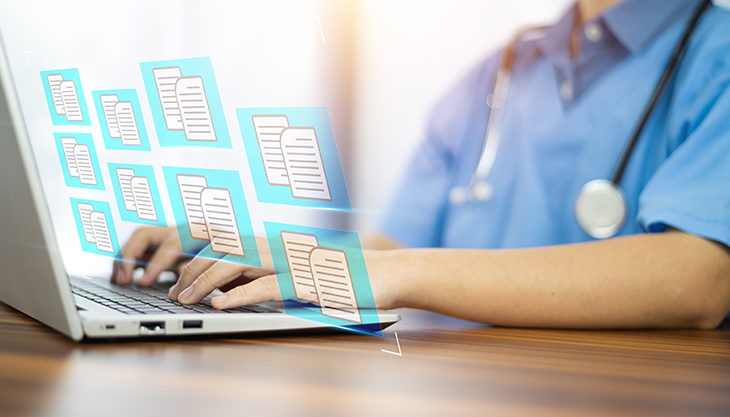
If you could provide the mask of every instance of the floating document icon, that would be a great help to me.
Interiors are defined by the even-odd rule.
[[[76,87],[74,80],[64,80],[63,74],[47,74],[47,80],[49,84],[56,115],[65,115],[67,121],[84,121],[83,116]]]
[[[311,234],[282,231],[281,235],[296,295],[298,299],[319,305],[323,316],[350,321],[357,323],[362,323],[346,254],[343,250],[320,247],[316,236]]]
[[[133,109],[132,103],[128,101],[119,101],[118,95],[114,94],[107,94],[99,96],[103,107],[104,116],[108,129],[110,138],[120,138],[123,145],[132,146],[138,146],[142,144]]]
[[[105,213],[101,211],[94,211],[94,206],[90,204],[78,202],[77,206],[84,234],[85,240],[96,245],[97,250],[109,253],[114,253],[114,249],[110,232]]]
[[[213,252],[244,257],[245,255],[230,193],[227,188],[220,188],[208,187],[207,179],[201,175],[191,175],[177,174],[176,177],[191,237],[195,239],[209,241]]]
[[[79,178],[81,184],[90,185],[97,185],[95,173],[88,145],[84,144],[78,144],[75,137],[62,137],[61,141],[69,174],[72,177]]]
[[[314,127],[289,127],[288,120],[285,115],[254,115],[252,118],[268,182],[272,185],[290,186],[293,198],[331,201],[332,199],[316,132]]]
[[[150,186],[149,178],[142,176],[137,176],[133,169],[125,168],[117,168],[116,172],[124,202],[124,206],[127,211],[137,212],[139,219],[152,221],[156,222],[158,220]]]
[[[217,141],[209,105],[202,76],[182,76],[182,70],[178,67],[153,68],[154,78],[163,112],[165,124],[168,130],[175,131],[183,130],[187,141]]]

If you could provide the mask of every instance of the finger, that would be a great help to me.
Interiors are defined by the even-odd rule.
[[[197,255],[180,271],[178,280],[169,290],[168,296],[173,301],[177,301],[180,293],[187,288],[202,274],[217,262],[217,260]]]
[[[240,276],[241,273],[247,266],[236,263],[223,261],[218,261],[197,277],[193,283],[179,294],[178,301],[183,304],[191,304],[196,303],[220,286],[224,285]]]
[[[211,300],[213,307],[220,309],[226,309],[255,304],[274,300],[281,301],[281,296],[276,275],[267,275],[244,285],[235,288],[222,295],[215,297]]]
[[[181,257],[186,255],[182,251],[180,241],[174,236],[162,244],[155,252],[145,267],[145,271],[143,275],[136,284],[140,286],[148,286],[155,282],[159,276],[164,271],[169,270],[178,262]]]
[[[117,283],[125,285],[131,283],[133,279],[133,273],[138,261],[143,258],[149,247],[158,245],[162,234],[160,233],[159,228],[148,228],[146,227],[135,230],[125,245],[121,248],[120,257],[115,260],[115,266],[114,270],[115,274],[111,279]]]

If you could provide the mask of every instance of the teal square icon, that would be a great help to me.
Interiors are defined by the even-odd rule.
[[[210,57],[182,59],[140,63],[144,83],[152,114],[160,147],[202,147],[232,149],[231,141]]]
[[[66,185],[69,187],[101,190],[105,189],[97,156],[92,135],[85,133],[54,133],[55,141]]]
[[[238,171],[172,167],[163,167],[163,172],[184,254],[198,255],[214,259],[223,259],[241,264],[260,267],[261,263],[248,209]]]
[[[42,71],[40,73],[43,84],[45,94],[53,125],[57,126],[80,125],[92,125],[88,112],[79,74],[76,68],[70,69]]]
[[[150,146],[138,97],[135,89],[121,89],[117,90],[107,90],[93,91],[92,94],[104,142],[106,149],[123,150],[133,150],[150,151]]]
[[[349,328],[356,326],[363,332],[382,335],[377,312],[360,241],[357,233],[353,232],[269,222],[264,222],[265,229],[286,314],[308,319],[338,327]]]
[[[109,163],[108,165],[112,186],[114,191],[121,220],[141,224],[166,227],[167,225],[160,195],[155,176],[153,166]]]
[[[341,163],[329,117],[327,107],[279,107],[277,108],[237,108],[236,112],[258,200],[260,202],[297,206],[351,211],[351,205]]]
[[[87,200],[71,198],[72,208],[82,249],[85,252],[97,254],[112,257],[119,252],[120,248],[109,204],[101,201]]]

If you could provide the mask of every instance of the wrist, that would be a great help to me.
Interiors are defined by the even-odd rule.
[[[409,299],[411,292],[411,275],[406,273],[405,264],[402,259],[405,251],[401,250],[386,250],[384,251],[364,251],[364,255],[371,287],[377,308],[384,309],[391,309],[405,307],[409,306]]]

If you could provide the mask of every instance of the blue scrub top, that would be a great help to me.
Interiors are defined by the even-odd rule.
[[[697,0],[626,0],[581,28],[580,55],[571,61],[568,42],[576,13],[575,6],[540,38],[520,41],[504,111],[500,148],[488,180],[495,190],[491,201],[452,206],[447,197],[452,186],[466,186],[474,173],[483,144],[489,110],[484,98],[492,91],[499,53],[485,60],[451,91],[434,110],[426,137],[417,152],[380,223],[379,231],[408,247],[492,248],[514,248],[572,243],[592,240],[578,225],[574,215],[574,203],[582,186],[593,179],[608,179],[689,20],[701,2]],[[730,245],[730,28],[730,12],[716,6],[704,13],[691,39],[672,82],[652,114],[633,153],[621,184],[627,198],[628,218],[619,235],[663,231],[666,225]]]

